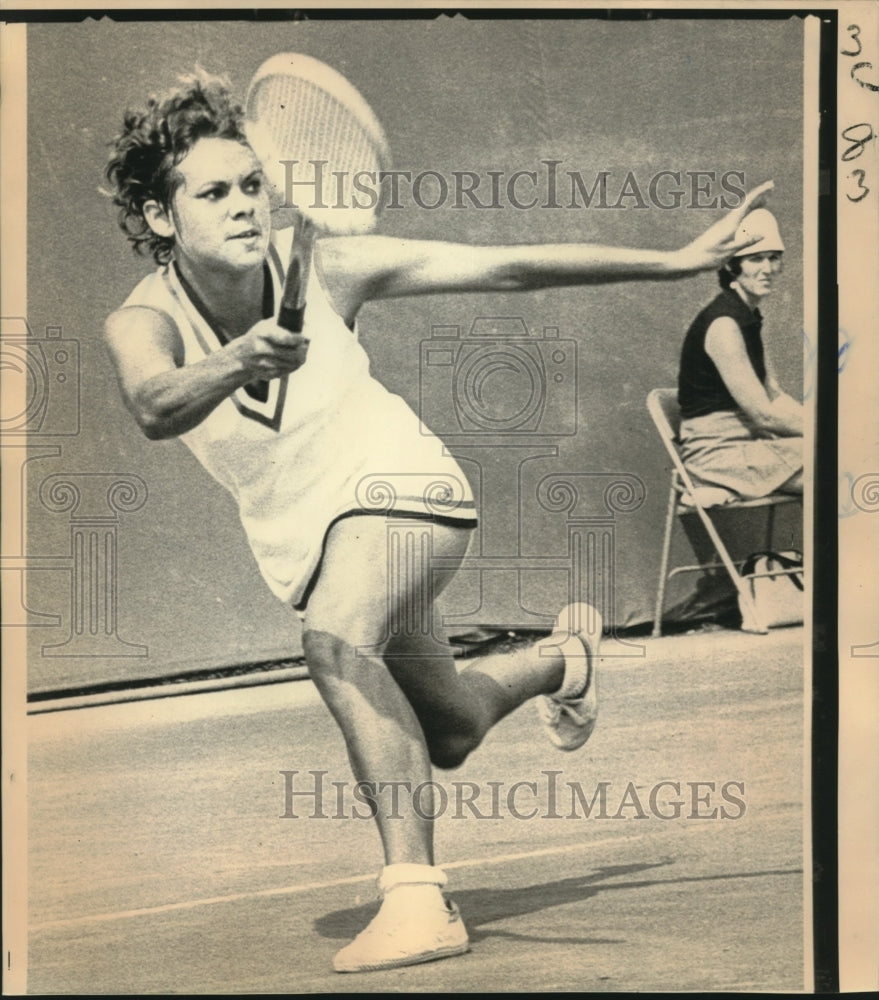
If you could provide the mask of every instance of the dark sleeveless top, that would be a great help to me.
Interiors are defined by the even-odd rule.
[[[678,384],[678,399],[683,420],[723,410],[736,411],[739,407],[727,389],[722,377],[705,349],[705,339],[708,329],[716,319],[727,316],[733,319],[741,330],[748,356],[759,381],[764,384],[766,375],[763,344],[761,335],[762,319],[759,310],[752,311],[735,291],[726,288],[698,314],[687,332],[682,348]]]

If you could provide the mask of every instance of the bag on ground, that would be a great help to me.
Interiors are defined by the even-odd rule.
[[[742,577],[754,601],[759,617],[767,627],[801,624],[804,620],[804,595],[802,554],[797,551],[763,552],[753,554],[746,559],[742,567]],[[749,617],[739,598],[739,605],[744,620]]]

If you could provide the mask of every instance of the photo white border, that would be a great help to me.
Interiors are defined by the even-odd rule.
[[[874,278],[879,271],[879,139],[867,146],[858,165],[873,182],[870,196],[857,204],[847,196],[848,165],[837,159],[839,324],[858,345],[858,363],[846,368],[839,401],[839,474],[861,485],[865,497],[842,497],[858,509],[839,520],[838,656],[839,660],[839,971],[841,992],[854,992],[879,988],[879,828],[876,805],[879,789],[879,742],[876,719],[879,706],[879,572],[879,503],[879,453],[876,385],[879,381],[879,289]],[[22,992],[26,981],[21,962],[6,958],[26,954],[26,837],[25,662],[23,629],[4,629],[2,685],[3,825],[3,966],[5,995]],[[8,154],[26,133],[25,25],[0,24],[0,59],[2,63],[2,214],[3,267],[0,294],[4,315],[27,315],[26,290],[18,264],[26,260],[27,235],[25,158]],[[879,80],[879,5],[869,0],[817,0],[813,3],[710,0],[706,2],[600,3],[545,0],[540,11],[636,7],[701,11],[747,9],[836,11],[839,16],[839,49],[852,40],[847,25],[858,24],[863,78]],[[852,77],[853,57],[838,57],[837,118],[840,132],[851,123],[876,121],[877,96]],[[292,5],[271,0],[250,4],[237,0],[211,3],[152,3],[150,10],[234,10],[288,8]],[[23,532],[24,512],[11,506],[16,494],[3,477],[3,532]],[[343,8],[402,10],[418,7],[437,9],[435,4],[348,2]],[[455,8],[535,10],[534,4],[518,2],[464,2]],[[3,4],[5,10],[43,12],[47,5],[39,0]],[[57,11],[95,9],[93,5],[57,0],[50,6]],[[112,2],[99,5],[105,11],[143,8],[142,4]],[[807,168],[804,189],[806,203],[819,179]],[[322,10],[333,4],[302,2],[297,8]],[[839,157],[849,144],[838,135]],[[805,260],[814,259],[806,242]]]

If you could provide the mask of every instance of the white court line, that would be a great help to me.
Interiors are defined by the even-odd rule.
[[[33,931],[165,913],[245,900],[283,895],[290,895],[347,885],[376,881],[377,875],[369,874],[298,885],[265,889],[134,909],[40,922],[29,925],[29,931]],[[650,838],[653,834],[646,832],[624,837],[611,837],[599,840],[484,858],[465,859],[441,865],[444,870],[491,865],[594,848],[609,844],[625,844]]]

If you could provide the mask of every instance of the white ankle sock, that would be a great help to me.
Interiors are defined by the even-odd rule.
[[[568,697],[575,696],[582,685],[581,679],[585,671],[584,657],[585,653],[583,644],[580,639],[570,633],[558,631],[552,634],[545,644],[560,649],[563,659],[563,669],[562,682],[553,694],[557,697]]]
[[[445,872],[440,868],[427,865],[402,863],[385,866],[379,879],[379,887],[386,898],[392,891],[396,901],[410,903],[414,905],[427,905],[443,901],[441,887],[445,885],[447,880]]]

